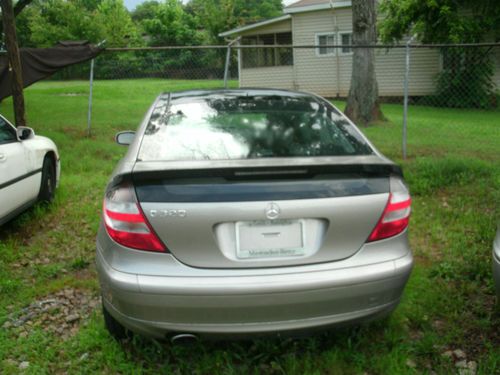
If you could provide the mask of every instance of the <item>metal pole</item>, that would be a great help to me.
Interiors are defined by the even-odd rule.
[[[230,59],[231,49],[231,42],[227,47],[227,51],[225,64],[224,77],[224,89],[227,89],[227,84],[229,72]]]
[[[225,64],[224,75],[224,88],[227,89],[227,84],[229,76],[230,59],[231,53],[231,49],[232,45],[239,42],[240,38],[240,37],[237,38],[229,42],[227,46],[227,51]]]
[[[90,80],[88,107],[87,129],[87,136],[90,137],[91,135],[91,120],[92,108],[93,88],[94,68],[94,59],[91,60],[90,71]]]
[[[408,107],[408,97],[409,85],[410,63],[410,45],[413,41],[416,36],[415,34],[406,44],[406,68],[404,82],[404,105],[403,122],[402,145],[402,153],[403,159],[407,159],[407,129]]]
[[[241,49],[237,49],[238,68],[238,87],[241,87],[241,80],[242,72],[241,74],[242,66],[242,53]],[[238,41],[237,43],[238,47],[240,45],[240,41]]]

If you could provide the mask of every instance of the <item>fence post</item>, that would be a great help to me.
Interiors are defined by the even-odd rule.
[[[406,54],[406,65],[404,83],[404,96],[403,121],[402,144],[402,154],[404,161],[407,157],[407,130],[408,110],[409,82],[410,76],[409,78],[410,70],[410,45],[413,41],[417,35],[414,35],[407,41],[405,50]]]
[[[90,74],[89,85],[90,85],[89,90],[88,108],[87,125],[87,136],[90,137],[91,135],[91,119],[92,109],[93,89],[94,68],[94,59],[91,60],[90,70]]]
[[[229,72],[230,58],[231,48],[231,44],[228,44],[227,49],[226,59],[225,63],[224,78],[224,89],[227,89],[227,84]]]
[[[231,53],[231,49],[232,45],[240,40],[240,37],[237,38],[229,42],[227,46],[227,51],[225,64],[224,75],[224,89],[227,89],[227,84],[229,76],[230,61]]]

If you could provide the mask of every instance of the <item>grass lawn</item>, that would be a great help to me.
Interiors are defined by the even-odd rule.
[[[92,138],[85,137],[88,82],[41,82],[26,90],[29,125],[39,134],[52,138],[58,145],[62,161],[62,179],[55,203],[49,207],[37,206],[0,229],[0,373],[18,373],[20,365],[32,374],[73,373],[127,373],[270,374],[442,374],[457,373],[456,359],[446,352],[461,349],[468,360],[476,362],[478,374],[500,373],[500,317],[495,301],[491,271],[491,249],[500,203],[500,111],[458,110],[412,107],[409,114],[408,161],[400,161],[402,109],[400,105],[384,104],[383,109],[388,121],[363,130],[380,150],[403,165],[414,200],[410,237],[416,264],[401,304],[390,318],[361,326],[341,329],[305,339],[271,339],[232,343],[201,343],[191,347],[172,346],[137,338],[120,346],[107,334],[99,308],[84,310],[98,300],[98,287],[94,264],[94,243],[100,215],[102,197],[108,176],[126,149],[113,143],[114,132],[136,127],[157,94],[162,91],[219,86],[220,81],[121,80],[95,82]],[[27,314],[24,308],[55,298],[64,298],[74,305],[60,305],[43,316],[29,316],[21,327],[12,326],[11,321]],[[11,100],[0,103],[0,112],[12,120]],[[76,320],[67,319],[75,310],[80,314]]]

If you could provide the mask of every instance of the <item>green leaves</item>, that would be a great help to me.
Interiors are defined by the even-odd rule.
[[[223,32],[240,26],[279,16],[282,14],[282,7],[281,0],[190,0],[186,8],[194,14],[200,27],[205,30],[206,43],[221,43],[222,41],[218,35]]]
[[[385,0],[381,3],[380,12],[386,16],[380,23],[379,27],[381,39],[385,42],[390,43],[400,41],[405,35],[417,32],[420,40],[427,43],[474,43],[488,40],[497,40],[500,36],[500,5],[499,1],[483,0],[472,1],[468,0]]]
[[[166,45],[195,45],[201,43],[201,34],[197,29],[194,16],[186,12],[182,4],[179,0],[167,0],[161,3],[153,9],[151,11],[152,18],[147,18],[142,21],[142,26],[144,30],[151,38],[151,45],[155,46]]]
[[[49,47],[61,40],[88,40],[97,43],[107,39],[107,46],[118,47],[141,44],[141,40],[136,26],[132,21],[130,15],[124,5],[122,0],[103,0],[98,2],[89,0],[49,0],[34,4],[19,16],[20,39],[22,46],[43,47]]]
[[[225,43],[218,35],[222,32],[243,25],[282,15],[282,5],[280,0],[196,0],[184,1],[178,0],[146,1],[130,12],[126,9],[122,0],[34,0],[30,7],[26,8],[17,18],[17,26],[20,43],[22,47],[50,47],[60,40],[87,40],[96,43],[106,40],[108,47],[117,47],[138,46],[147,44],[152,46],[169,45],[181,46]]]

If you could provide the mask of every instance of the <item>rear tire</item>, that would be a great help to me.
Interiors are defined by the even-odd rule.
[[[115,340],[120,341],[127,339],[130,335],[128,330],[110,314],[103,304],[102,307],[104,319],[105,327],[110,334]]]
[[[54,162],[52,161],[50,157],[46,156],[43,163],[42,170],[42,177],[40,190],[38,199],[43,202],[50,203],[54,200],[56,184],[56,175]]]

